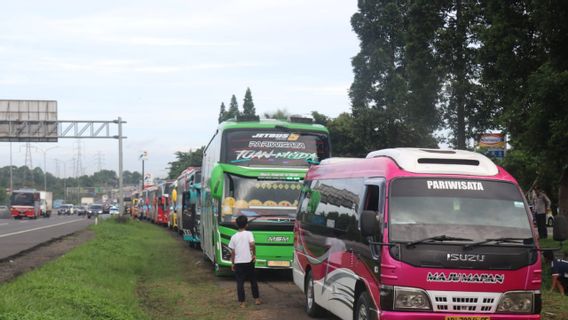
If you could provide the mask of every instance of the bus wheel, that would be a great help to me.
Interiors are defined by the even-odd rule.
[[[308,271],[306,277],[304,294],[305,292],[305,310],[307,314],[311,317],[317,317],[321,315],[322,311],[321,307],[315,302],[314,291],[314,285],[313,280],[311,275],[311,271]]]
[[[373,311],[371,306],[372,306],[371,300],[369,294],[365,291],[358,296],[355,312],[354,320],[377,320],[376,315]]]
[[[215,275],[219,277],[226,276],[229,274],[229,269],[225,267],[221,267],[217,262],[214,262],[214,269]]]

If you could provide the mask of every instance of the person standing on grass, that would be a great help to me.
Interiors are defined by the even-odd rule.
[[[538,232],[540,239],[547,239],[548,235],[546,223],[546,213],[550,208],[551,202],[545,193],[541,190],[539,186],[534,186],[533,200],[532,198],[533,203]]]
[[[230,240],[229,247],[231,250],[231,261],[232,265],[231,269],[235,274],[237,285],[237,291],[238,299],[241,308],[246,307],[245,300],[244,281],[248,278],[251,284],[251,291],[256,305],[260,305],[261,303],[255,271],[255,264],[256,254],[255,243],[253,235],[251,232],[246,230],[248,220],[246,216],[242,215],[237,217],[236,222],[239,231],[233,235]]]

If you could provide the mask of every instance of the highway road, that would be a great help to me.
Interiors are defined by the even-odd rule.
[[[0,219],[0,259],[4,259],[11,256],[50,240],[56,238],[71,234],[85,228],[90,224],[94,223],[94,219],[72,215],[73,216],[53,216],[49,218],[40,218],[36,220],[28,220]]]

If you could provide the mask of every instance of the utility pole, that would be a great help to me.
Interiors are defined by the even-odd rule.
[[[40,148],[36,146],[33,148],[43,153],[43,163],[44,161],[43,169],[44,187],[43,191],[47,191],[47,170],[46,157],[47,151],[57,148],[59,147],[57,146],[55,146],[45,149]]]
[[[121,215],[124,213],[124,205],[123,182],[123,141],[122,126],[123,122],[121,117],[118,117],[117,123],[118,125],[118,131],[119,153],[119,211]]]
[[[97,168],[99,172],[102,171],[103,164],[104,160],[104,154],[100,151],[98,151],[95,156],[95,158],[97,162]]]
[[[13,167],[12,150],[12,143],[10,140],[10,167],[9,171],[10,175],[10,195],[12,194],[13,190]]]

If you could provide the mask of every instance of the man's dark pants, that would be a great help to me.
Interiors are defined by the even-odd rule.
[[[247,278],[250,280],[251,286],[252,294],[255,299],[259,298],[259,292],[258,287],[254,265],[254,261],[249,263],[235,263],[235,275],[237,283],[237,287],[238,301],[240,302],[244,302],[245,298],[244,283]]]
[[[536,215],[535,213],[536,219],[537,227],[540,239],[545,239],[548,237],[547,233],[546,218],[546,214],[544,213],[537,213]]]

